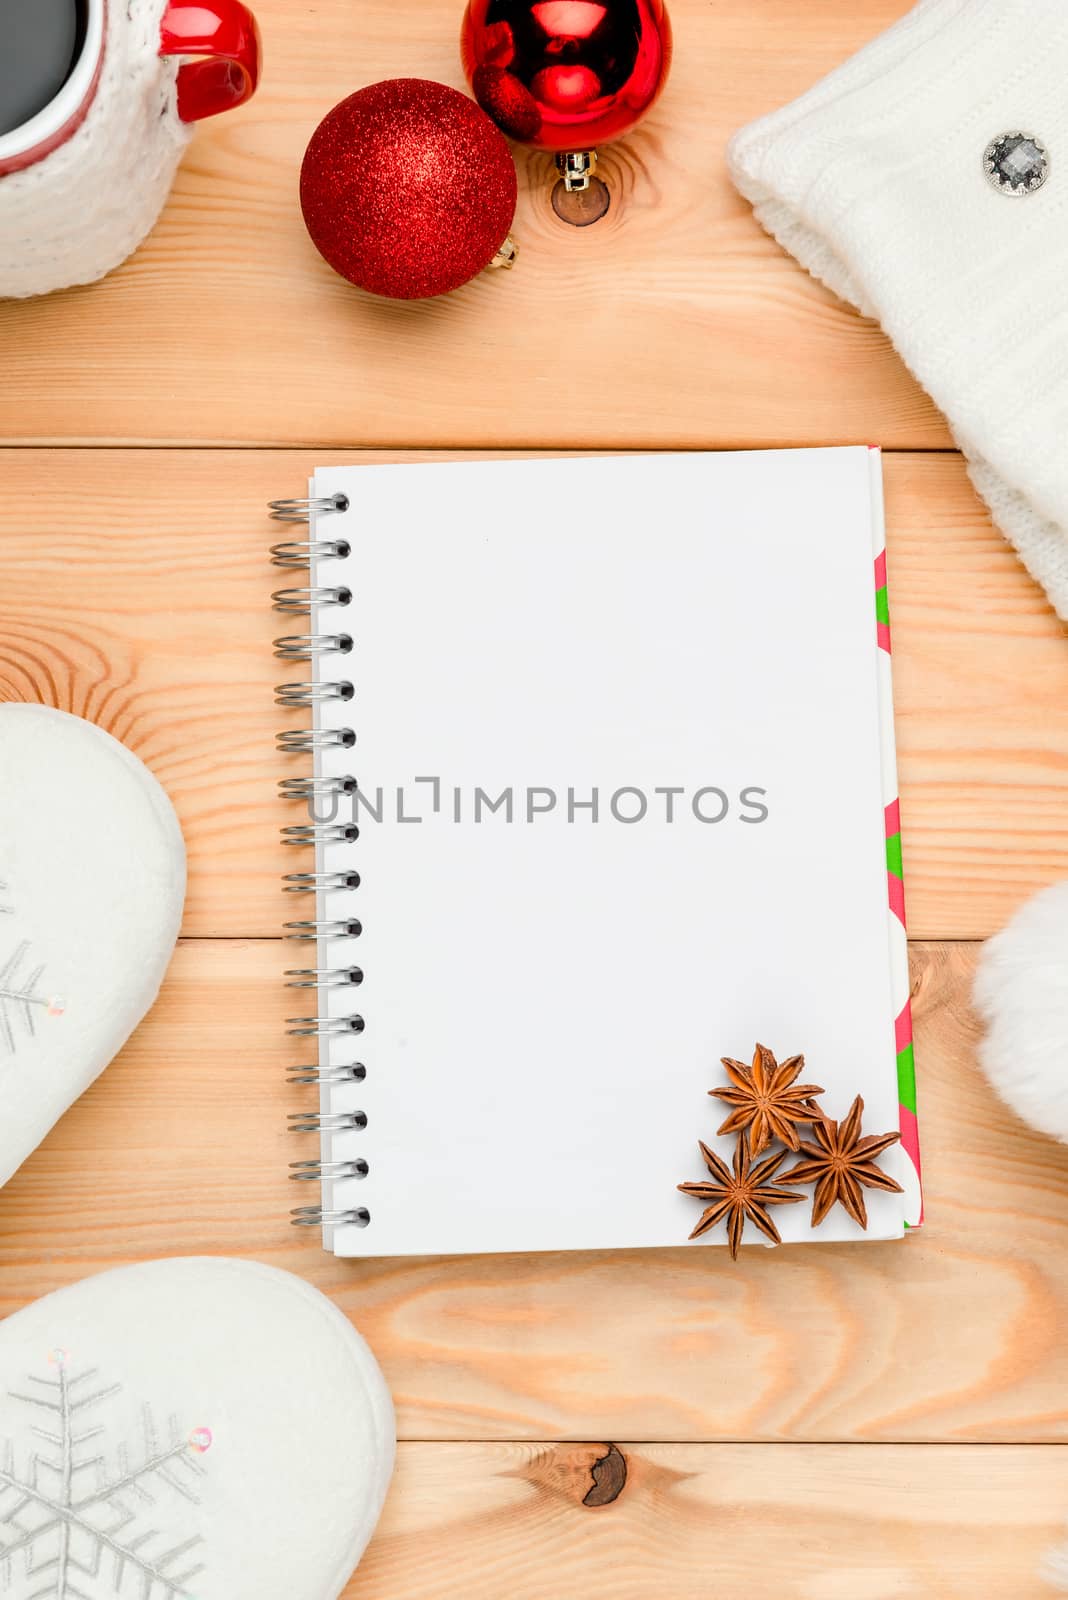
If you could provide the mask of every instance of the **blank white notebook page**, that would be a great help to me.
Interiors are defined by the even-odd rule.
[[[318,562],[314,582],[351,590],[351,603],[319,609],[315,631],[352,635],[352,653],[322,659],[320,679],[351,681],[354,697],[320,707],[321,726],[353,730],[355,745],[323,752],[317,770],[357,778],[359,839],[321,850],[320,866],[358,871],[359,888],[325,896],[319,916],[359,918],[361,937],[323,945],[320,966],[360,966],[363,984],[320,997],[327,1016],[362,1015],[365,1032],[324,1043],[324,1061],[364,1063],[366,1080],[334,1090],[326,1109],[365,1111],[367,1127],[328,1139],[328,1158],[366,1161],[367,1175],[335,1183],[326,1204],[368,1211],[368,1225],[337,1227],[327,1241],[339,1254],[376,1255],[684,1245],[701,1209],[675,1186],[705,1177],[698,1138],[729,1156],[734,1142],[714,1137],[727,1110],[707,1092],[725,1083],[721,1056],[750,1060],[757,1039],[781,1058],[802,1052],[828,1115],[842,1117],[860,1090],[868,1133],[899,1126],[889,960],[872,547],[877,455],[852,449],[362,467],[318,472],[312,493],[348,496],[348,511],[318,518],[313,538],[347,541],[351,555]],[[784,1240],[899,1237],[905,1215],[901,1196],[869,1191],[867,1236],[838,1208],[814,1236],[806,1199],[773,1212]],[[894,1148],[882,1162],[896,1176],[905,1158]],[[722,1226],[688,1248],[723,1243]]]

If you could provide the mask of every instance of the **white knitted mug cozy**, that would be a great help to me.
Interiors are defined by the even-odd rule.
[[[178,117],[176,86],[179,61],[160,56],[161,23],[167,0],[114,0],[108,6],[102,71],[95,96],[83,123],[66,142],[32,166],[0,178],[0,297],[24,297],[97,280],[113,269],[137,247],[156,222],[193,129]]]

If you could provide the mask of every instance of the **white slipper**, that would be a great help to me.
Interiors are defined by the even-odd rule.
[[[271,1268],[237,1261],[192,1258],[155,1262],[106,1272],[40,1300],[0,1325],[0,1591],[11,1600],[323,1600],[337,1600],[376,1525],[394,1465],[395,1427],[389,1392],[369,1348],[330,1301],[299,1279]]]
[[[178,935],[185,893],[185,852],[177,817],[164,791],[140,761],[107,733],[81,719],[44,706],[0,704],[0,1185],[4,1184],[67,1108],[106,1067],[154,1001]]]
[[[979,1047],[979,1060],[995,1089],[1019,1116],[1042,1132],[1068,1142],[1068,1076],[1063,1067],[1068,1044],[1068,882],[1060,882],[1033,896],[983,948],[974,987],[975,1006],[987,1029]]]

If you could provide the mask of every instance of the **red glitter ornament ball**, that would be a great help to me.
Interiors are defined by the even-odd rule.
[[[673,40],[664,0],[468,0],[460,41],[464,65],[477,101],[505,133],[517,140],[555,151],[586,151],[624,135],[640,120],[659,94],[669,69]]]
[[[300,185],[301,204],[308,231],[321,254],[338,273],[368,291],[393,298],[412,299],[443,294],[467,282],[490,263],[506,239],[517,204],[517,180],[513,160],[502,135],[475,102],[450,87],[422,79],[395,79],[378,82],[348,97],[327,114],[312,137],[304,157]]]

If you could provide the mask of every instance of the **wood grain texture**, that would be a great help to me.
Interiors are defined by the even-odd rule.
[[[285,1086],[283,948],[279,942],[193,941],[181,946],[157,1007],[128,1047],[0,1195],[0,1313],[41,1293],[125,1260],[201,1252],[247,1255],[294,1270],[324,1290],[352,1317],[380,1357],[397,1402],[402,1437],[427,1439],[564,1438],[807,1441],[1066,1441],[1068,1380],[1068,1160],[1062,1147],[1028,1132],[997,1104],[974,1062],[975,1027],[967,1004],[976,946],[943,944],[912,947],[928,1221],[923,1231],[899,1243],[747,1250],[736,1267],[724,1251],[700,1248],[338,1263],[287,1226],[287,1208],[304,1200],[286,1180],[286,1163],[311,1153],[315,1137],[286,1134],[286,1113],[307,1108],[307,1092]]]
[[[711,1600],[1049,1600],[1050,1591],[1039,1576],[1049,1548],[1062,1534],[1065,1451],[1057,1448],[620,1445],[628,1470],[626,1487],[611,1505],[590,1509],[582,1501],[605,1444],[411,1444],[401,1446],[396,1477],[380,1530],[344,1600],[499,1600],[546,1600],[547,1595],[583,1596],[585,1600]]]
[[[5,495],[0,500],[0,699],[41,700],[97,721],[146,760],[176,802],[187,839],[191,872],[184,931],[191,936],[275,936],[284,917],[278,875],[287,868],[276,827],[294,818],[276,800],[277,779],[303,764],[275,753],[275,729],[301,725],[301,713],[282,713],[273,705],[272,684],[295,674],[271,657],[272,635],[290,630],[270,613],[269,592],[282,580],[266,561],[266,545],[279,534],[264,513],[270,496],[297,493],[323,452],[15,451],[3,457]],[[983,937],[1001,925],[1028,892],[1068,872],[1068,659],[1061,625],[988,521],[955,455],[931,454],[886,458],[897,721],[910,927],[918,937]],[[340,453],[348,459],[384,460],[383,455]]]
[[[1068,1157],[1001,1109],[978,1072],[969,999],[976,945],[1034,889],[1068,873],[1068,660],[1061,626],[980,509],[940,418],[876,329],[819,287],[764,236],[727,181],[723,152],[731,130],[794,96],[909,9],[910,0],[671,1],[677,53],[667,94],[632,139],[603,155],[614,206],[597,227],[572,231],[551,214],[548,158],[518,151],[520,265],[423,305],[380,303],[351,290],[318,259],[298,218],[296,179],[306,138],[334,100],[375,78],[412,73],[461,85],[457,44],[462,0],[256,2],[268,45],[265,87],[251,106],[199,128],[159,227],[132,260],[99,286],[0,307],[0,444],[209,447],[0,450],[0,699],[42,700],[98,721],[144,758],[176,800],[190,852],[186,930],[157,1007],[127,1047],[0,1194],[0,1313],[122,1261],[201,1252],[248,1256],[294,1270],[332,1297],[372,1342],[396,1397],[403,1446],[385,1519],[345,1600],[651,1600],[1041,1600],[1038,1565],[1068,1506],[1063,1447],[1068,1441]],[[874,441],[903,452],[886,459],[898,733],[911,930],[928,1226],[901,1244],[747,1251],[736,1268],[722,1251],[678,1250],[338,1263],[289,1228],[286,1165],[315,1147],[284,1129],[308,1093],[286,1087],[280,873],[278,777],[272,636],[265,500],[295,492],[316,462],[469,449],[710,447]]]
[[[409,0],[401,24],[391,0],[319,0],[315,6],[257,0],[268,54],[263,88],[251,105],[199,128],[161,222],[135,257],[102,284],[28,302],[0,302],[0,438],[19,440],[433,445],[624,446],[871,441],[902,448],[946,445],[945,425],[876,329],[820,288],[764,235],[728,182],[723,152],[733,129],[792,98],[907,11],[910,0],[748,0],[744,5],[672,0],[676,53],[668,88],[647,121],[603,160],[615,200],[605,221],[585,230],[570,229],[550,210],[550,157],[520,151],[519,263],[513,272],[484,275],[452,296],[412,305],[375,300],[352,289],[320,261],[304,231],[296,198],[300,161],[313,127],[336,100],[375,79],[413,74],[463,86],[459,57],[460,0]]]

